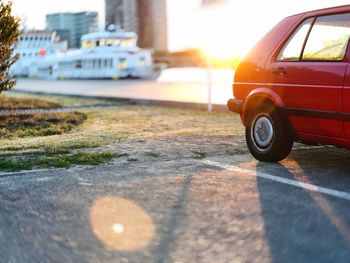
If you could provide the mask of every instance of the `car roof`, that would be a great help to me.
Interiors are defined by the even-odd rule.
[[[340,13],[348,11],[350,11],[350,5],[341,5],[343,6],[339,6],[326,8],[314,10],[304,12],[289,16],[290,17],[304,15],[313,15],[311,16],[322,15],[332,13]]]

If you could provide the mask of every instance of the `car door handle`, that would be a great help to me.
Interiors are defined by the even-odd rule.
[[[287,70],[286,72],[285,68],[281,67],[276,68],[278,69],[273,69],[272,72],[273,74],[278,75],[285,75],[287,74]]]

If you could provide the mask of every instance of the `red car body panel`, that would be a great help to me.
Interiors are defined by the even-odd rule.
[[[350,146],[350,51],[349,47],[343,61],[278,61],[277,56],[299,25],[309,18],[314,18],[327,15],[350,13],[350,5],[344,6],[313,11],[285,18],[270,31],[241,62],[237,68],[233,88],[234,97],[238,100],[242,101],[242,105],[235,110],[241,114],[242,121],[246,125],[247,118],[246,114],[250,106],[250,102],[259,98],[269,99],[275,106],[281,108],[288,113],[287,117],[297,140],[308,143],[320,143],[331,144],[346,147]]]
[[[346,114],[350,114],[350,63],[347,68],[344,82],[343,95],[343,113]],[[344,131],[345,137],[346,139],[350,139],[350,119],[348,119],[344,121]],[[348,57],[350,57],[350,52],[348,52]]]
[[[273,90],[282,98],[285,107],[296,109],[301,109],[336,112],[342,112],[342,98],[344,75],[347,67],[347,63],[329,62],[274,62],[272,63],[267,63],[265,73],[267,77],[267,83],[265,84],[269,89]],[[322,119],[305,117],[295,117],[291,116],[291,122],[294,129],[297,133],[302,132],[340,138],[343,136],[343,125],[341,120]],[[283,68],[287,73],[281,76],[270,73],[277,67]]]

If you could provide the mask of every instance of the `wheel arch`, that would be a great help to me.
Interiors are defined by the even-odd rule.
[[[280,96],[275,92],[269,89],[265,88],[260,88],[252,91],[247,97],[243,106],[242,116],[241,116],[243,124],[247,126],[251,113],[255,110],[259,108],[271,108],[271,110],[276,109],[284,127],[292,139],[295,140],[298,138],[292,126],[289,116],[285,112],[284,107],[285,105],[282,100]]]

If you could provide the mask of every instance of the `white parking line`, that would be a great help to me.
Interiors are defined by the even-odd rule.
[[[251,176],[254,176],[277,182],[312,191],[317,192],[331,196],[343,199],[350,201],[350,193],[340,191],[331,189],[310,184],[301,182],[295,180],[284,178],[266,173],[256,173],[256,171],[249,170],[247,169],[243,169],[237,166],[233,166],[220,163],[208,160],[202,160],[201,162],[208,165],[224,169]]]
[[[79,185],[84,186],[93,186],[94,184],[86,182],[82,182],[80,183],[79,184]]]

